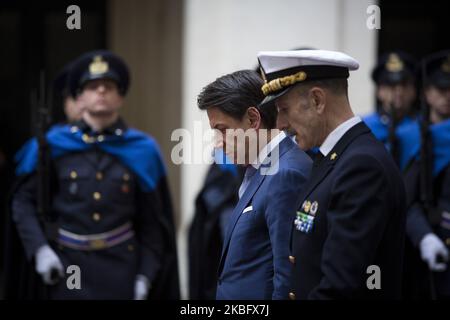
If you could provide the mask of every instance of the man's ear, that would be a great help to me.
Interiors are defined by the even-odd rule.
[[[316,110],[318,114],[322,114],[324,112],[327,99],[327,92],[323,89],[319,87],[314,87],[310,89],[309,94],[310,102],[312,107]]]
[[[259,129],[261,126],[261,115],[257,108],[255,107],[249,107],[246,112],[246,113],[249,123],[250,128],[255,129]]]

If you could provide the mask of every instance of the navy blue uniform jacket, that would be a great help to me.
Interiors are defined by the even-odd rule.
[[[348,130],[324,159],[314,164],[310,180],[304,192],[298,211],[297,225],[292,224],[291,251],[291,261],[293,268],[289,298],[294,299],[394,299],[400,297],[402,273],[402,259],[404,246],[406,209],[405,188],[401,175],[395,163],[380,141],[379,143],[364,123],[360,123]],[[379,266],[381,289],[369,289],[366,283],[375,284],[369,278],[373,273],[371,265]]]

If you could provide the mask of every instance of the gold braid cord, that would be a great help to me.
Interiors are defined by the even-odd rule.
[[[307,76],[305,72],[301,71],[297,73],[292,75],[291,75],[275,79],[265,83],[261,88],[265,96],[266,96],[277,91],[281,89],[292,85],[298,82],[304,81],[305,80]]]

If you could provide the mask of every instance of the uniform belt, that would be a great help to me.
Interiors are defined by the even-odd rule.
[[[59,244],[73,249],[90,251],[95,250],[99,250],[109,248],[119,244],[133,237],[134,233],[132,226],[133,225],[129,222],[121,226],[110,231],[98,234],[86,235],[79,235],[60,228],[58,231],[58,242]]]

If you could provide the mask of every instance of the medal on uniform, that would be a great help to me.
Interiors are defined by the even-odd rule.
[[[310,233],[312,229],[314,223],[315,215],[318,209],[318,205],[317,201],[312,202],[308,200],[305,200],[301,206],[301,210],[296,212],[296,218],[294,221],[294,223],[296,230],[306,233]]]
[[[304,201],[304,202],[302,206],[302,210],[303,209],[305,213],[308,213],[310,209],[311,205],[311,202],[308,200]]]
[[[311,215],[315,215],[318,209],[318,202],[316,201],[314,201],[311,205],[310,211]]]

